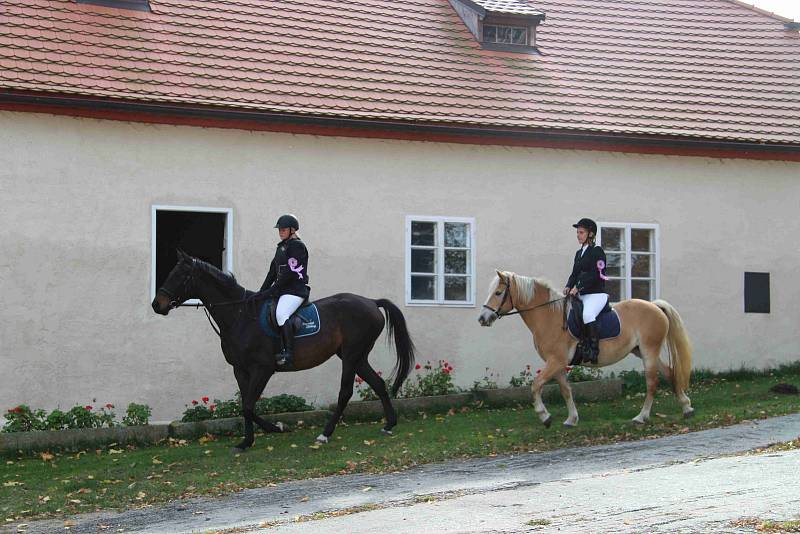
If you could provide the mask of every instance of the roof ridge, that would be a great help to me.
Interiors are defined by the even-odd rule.
[[[720,0],[730,3],[743,7],[755,12],[766,16],[782,22],[787,23],[798,22],[793,19],[787,18],[782,16],[775,13],[748,3],[741,0]]]

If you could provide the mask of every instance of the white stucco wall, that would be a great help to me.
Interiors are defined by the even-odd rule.
[[[275,244],[274,218],[286,210],[298,214],[311,255],[312,298],[345,291],[394,300],[406,314],[421,360],[446,358],[455,366],[457,383],[467,387],[489,367],[506,382],[528,363],[540,367],[525,326],[517,318],[503,320],[491,329],[479,328],[476,319],[495,267],[564,282],[576,247],[572,223],[583,215],[601,220],[660,224],[661,294],[682,312],[696,347],[695,365],[721,369],[743,365],[761,367],[800,358],[794,334],[798,326],[796,270],[800,257],[796,244],[800,165],[791,163],[338,138],[137,124],[0,111],[0,295],[0,409],[22,402],[48,409],[96,401],[124,406],[131,401],[150,403],[156,420],[177,418],[190,400],[205,395],[229,399],[237,386],[202,311],[183,308],[161,318],[150,309],[151,209],[152,204],[232,207],[234,272],[245,287],[258,288]],[[410,214],[476,217],[477,301],[475,308],[406,307],[404,303],[405,217]],[[320,404],[334,399],[338,390],[338,359],[312,371],[275,376],[265,394],[296,393]],[[771,272],[772,314],[743,314],[743,271]],[[394,353],[381,342],[370,357],[377,369],[390,370]],[[639,365],[632,357],[626,367]]]

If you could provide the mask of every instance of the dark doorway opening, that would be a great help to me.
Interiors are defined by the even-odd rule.
[[[225,236],[227,213],[193,211],[163,210],[158,209],[155,216],[156,261],[155,272],[155,287],[159,288],[177,262],[177,252],[178,248],[223,270],[227,267],[223,264],[226,247]]]

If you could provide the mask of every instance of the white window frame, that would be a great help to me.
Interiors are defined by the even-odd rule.
[[[475,307],[475,297],[476,293],[475,280],[475,263],[476,255],[475,228],[476,222],[475,218],[465,217],[431,216],[417,216],[407,215],[405,224],[406,228],[405,251],[405,293],[407,306],[471,307]],[[467,295],[468,301],[449,301],[444,299],[444,223],[469,223],[470,241],[470,261],[466,277],[469,279],[470,289]],[[436,299],[430,300],[411,299],[411,228],[412,222],[430,222],[437,223],[436,267],[434,274],[436,281]]]
[[[233,208],[227,208],[190,206],[165,205],[151,205],[151,269],[150,300],[154,300],[156,293],[156,233],[157,229],[156,224],[156,216],[158,211],[181,211],[205,213],[222,213],[226,214],[224,241],[223,245],[225,251],[224,258],[223,271],[233,271]],[[188,305],[194,305],[201,304],[199,299],[189,299],[184,303]]]
[[[654,230],[654,250],[652,253],[655,257],[655,261],[654,270],[655,274],[653,299],[660,299],[660,282],[661,278],[660,263],[661,258],[660,247],[660,229],[658,224],[649,223],[598,222],[597,244],[603,247],[601,237],[603,228],[619,228],[624,230],[624,238],[626,246],[625,255],[625,267],[624,280],[625,298],[628,299],[632,298],[632,279],[642,280],[646,278],[631,276],[632,265],[631,234],[632,229]],[[638,255],[642,252],[636,252]]]

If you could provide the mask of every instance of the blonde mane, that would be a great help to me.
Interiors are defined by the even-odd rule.
[[[518,308],[530,306],[535,298],[537,285],[548,293],[546,301],[551,301],[550,306],[558,309],[562,309],[565,301],[561,298],[561,294],[553,288],[552,283],[545,279],[530,277],[511,272],[507,275],[514,278],[516,288],[514,302]]]

